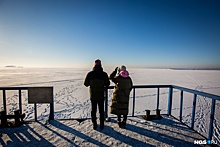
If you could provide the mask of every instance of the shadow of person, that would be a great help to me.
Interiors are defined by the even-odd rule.
[[[125,145],[134,146],[143,146],[150,147],[154,147],[153,145],[147,144],[147,143],[136,139],[125,135],[120,133],[121,132],[115,131],[112,127],[108,126],[105,126],[104,130],[98,130],[99,132],[111,137],[114,138],[114,139],[124,143]],[[120,129],[119,127],[118,129]]]
[[[87,135],[80,132],[74,129],[59,122],[59,121],[54,120],[50,122],[51,125],[57,128],[67,132],[75,136],[76,137],[82,138],[81,139],[91,143],[98,146],[106,146],[106,145],[100,142],[99,141],[92,138]],[[62,135],[51,129],[47,127],[47,129],[53,132],[54,133],[55,133],[61,137],[61,135],[63,139],[67,139],[66,138],[62,136]],[[74,142],[74,140],[71,140],[72,143],[76,146],[77,146]]]

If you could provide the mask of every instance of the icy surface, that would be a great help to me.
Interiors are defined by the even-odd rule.
[[[90,104],[88,88],[83,85],[85,76],[90,69],[61,69],[17,68],[2,68],[0,71],[0,87],[8,87],[14,86],[18,87],[35,86],[54,86],[54,99],[55,119],[86,118],[90,118],[90,114],[91,108]],[[128,70],[133,81],[134,85],[160,85],[165,84],[169,85],[171,84],[210,93],[217,95],[220,95],[220,71],[214,70],[181,70],[159,69],[128,69]],[[198,95],[196,105],[195,130],[207,137],[208,132],[211,107],[211,99],[200,96]],[[156,106],[157,89],[136,89],[135,115],[143,115],[146,109],[155,110]],[[193,94],[188,93],[184,93],[183,108],[183,122],[190,126],[191,124]],[[18,108],[18,91],[6,91],[7,103],[7,113],[12,114],[14,110]],[[22,109],[26,116],[25,120],[34,120],[34,111],[33,104],[28,104],[27,99],[27,91],[22,91]],[[220,102],[216,100],[214,128],[214,139],[220,143],[219,135],[220,133]],[[37,108],[38,120],[47,120],[49,113],[49,104],[37,104]],[[168,89],[160,89],[160,101],[159,108],[161,109],[161,113],[167,113],[167,107]],[[173,96],[172,113],[175,117],[179,118],[179,106],[180,90],[174,90]],[[131,92],[130,99],[129,115],[131,115],[132,111],[133,92]],[[109,90],[108,101],[109,105],[111,102],[112,90]],[[103,69],[109,74],[114,69]],[[3,108],[2,99],[0,99],[0,107]],[[2,97],[2,91],[0,91],[0,97]]]

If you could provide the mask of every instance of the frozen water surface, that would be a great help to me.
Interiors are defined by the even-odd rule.
[[[35,86],[54,86],[54,99],[55,119],[85,118],[89,118],[91,109],[90,104],[88,88],[83,85],[84,79],[87,73],[90,69],[73,69],[51,68],[0,68],[0,87],[9,87],[14,86],[18,87]],[[134,69],[128,69],[134,85],[176,85],[188,88],[213,94],[220,95],[220,71],[216,70],[182,70],[160,69]],[[195,130],[207,137],[208,132],[211,103],[211,99],[199,96],[197,98],[195,122]],[[146,109],[155,110],[156,106],[157,89],[136,89],[135,115],[143,115]],[[184,94],[183,107],[183,122],[190,125],[191,121],[192,111],[193,94],[185,92]],[[7,113],[12,114],[14,110],[18,108],[18,91],[6,91],[7,103]],[[22,108],[26,116],[25,120],[34,120],[34,113],[33,104],[28,104],[27,99],[27,91],[22,91]],[[217,100],[216,105],[214,127],[214,139],[220,143],[219,135],[220,133],[220,102]],[[159,108],[161,109],[161,113],[167,113],[167,105],[168,89],[162,88],[160,91],[160,101]],[[43,120],[48,119],[49,111],[49,104],[37,104],[38,120]],[[175,117],[179,118],[179,106],[180,90],[174,90],[173,96],[172,113]],[[133,93],[131,92],[129,115],[132,113],[132,101]],[[108,104],[111,103],[112,90],[109,90],[109,95]],[[103,69],[109,74],[111,73],[113,69]],[[0,107],[3,108],[2,99],[0,99]],[[2,97],[2,91],[0,91],[0,97]]]

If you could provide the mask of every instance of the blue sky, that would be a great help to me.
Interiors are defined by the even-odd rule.
[[[13,65],[28,67],[91,67],[96,59],[101,59],[104,66],[108,67],[117,66],[122,64],[131,67],[220,67],[220,1],[216,0],[115,0],[46,0],[18,0],[0,0],[0,66]]]

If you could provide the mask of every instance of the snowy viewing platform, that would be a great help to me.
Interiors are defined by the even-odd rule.
[[[96,129],[98,130],[93,130],[92,123],[89,116],[84,117],[59,119],[59,117],[68,112],[70,113],[83,109],[84,114],[89,114],[89,100],[82,105],[75,105],[71,98],[72,105],[65,108],[61,111],[55,111],[54,109],[61,101],[53,100],[53,87],[42,87],[47,89],[45,94],[52,98],[47,100],[43,99],[44,103],[48,103],[45,109],[39,109],[42,104],[38,105],[36,100],[34,104],[23,104],[23,97],[26,97],[24,91],[28,91],[28,98],[31,94],[36,95],[36,90],[43,95],[42,90],[40,87],[1,87],[3,99],[3,108],[9,112],[11,118],[12,111],[16,109],[21,110],[20,114],[26,111],[26,117],[24,120],[24,124],[19,127],[11,128],[0,127],[0,142],[2,146],[195,146],[201,144],[214,144],[210,142],[218,143],[218,136],[216,136],[219,127],[215,119],[218,115],[218,111],[215,111],[215,107],[220,103],[215,104],[220,100],[220,96],[207,93],[182,87],[173,85],[134,85],[131,93],[128,119],[126,129],[119,128],[116,121],[116,118],[109,114],[109,105],[111,101],[110,97],[113,86],[108,87],[105,92],[105,118],[109,119],[106,121],[104,130]],[[200,105],[200,97],[206,97],[210,99],[207,114],[210,116],[207,120],[210,124],[201,124],[201,121],[197,118],[204,109]],[[157,93],[153,94],[155,102],[153,107],[144,105],[148,103],[152,105],[151,102],[137,96],[138,89],[156,89]],[[154,120],[146,120],[142,112],[150,108],[154,113],[155,110],[162,110],[161,112],[162,119]],[[6,92],[11,90],[15,90],[19,92],[13,98],[19,98],[12,101],[18,105],[9,109],[7,103],[9,103],[11,99],[6,98]],[[191,105],[190,109],[191,113],[186,117],[182,113],[189,112],[184,103],[188,93],[193,101],[187,101],[187,107]],[[204,129],[204,125],[207,125],[208,131],[202,133],[195,129],[201,125],[201,129]],[[23,111],[24,106],[32,106]],[[28,121],[28,118],[32,118],[32,121]],[[25,101],[32,101],[29,98]],[[1,123],[3,122],[2,115],[1,117]],[[34,89],[34,94],[30,91]],[[41,112],[39,116],[37,110]],[[43,115],[46,111],[47,115]],[[183,121],[183,118],[188,121]],[[179,116],[175,117],[177,113]],[[48,120],[45,120],[45,116]],[[9,116],[8,113],[4,112]],[[142,93],[142,98],[144,93]]]
[[[34,122],[29,123],[17,128],[1,128],[1,135],[0,142],[2,146],[61,146],[83,146],[87,147],[94,146],[145,146],[143,147],[154,146],[195,146],[194,141],[197,140],[205,140],[205,138],[177,120],[170,116],[162,115],[163,119],[159,120],[146,121],[140,117],[128,117],[127,125],[126,129],[119,128],[116,122],[116,118],[110,118],[110,122],[105,122],[105,126],[104,130],[100,130],[98,125],[97,130],[93,130],[92,123],[90,119],[85,120],[79,124],[79,122],[75,120],[53,120],[48,123],[44,121]]]

